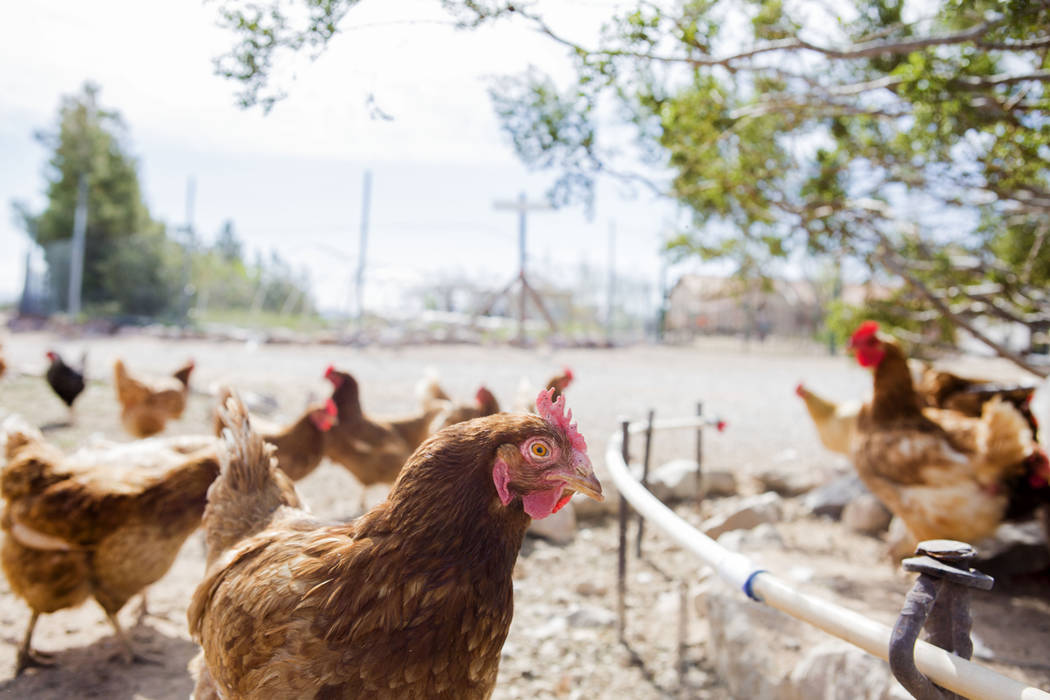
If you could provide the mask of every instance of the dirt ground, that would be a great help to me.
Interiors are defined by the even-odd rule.
[[[16,412],[45,429],[49,439],[69,450],[93,435],[124,441],[110,375],[113,358],[122,355],[132,371],[169,372],[190,356],[197,361],[190,407],[168,434],[207,433],[214,387],[221,382],[277,399],[276,420],[297,413],[310,398],[328,393],[322,372],[332,363],[358,377],[365,409],[374,414],[408,412],[416,407],[415,386],[426,369],[434,369],[452,395],[468,400],[482,381],[509,407],[524,376],[536,387],[566,364],[577,374],[567,397],[602,476],[605,445],[621,417],[642,418],[649,407],[664,417],[690,415],[703,400],[705,413],[726,419],[728,430],[705,440],[705,464],[731,469],[746,486],[749,476],[770,467],[832,475],[849,467],[821,448],[794,388],[799,379],[830,398],[847,399],[870,394],[870,375],[843,357],[829,357],[819,348],[780,344],[746,346],[737,341],[714,341],[693,347],[640,347],[610,350],[525,350],[502,347],[440,346],[402,348],[269,345],[166,340],[136,335],[67,340],[45,333],[5,334],[2,352],[11,369],[0,382],[0,416]],[[647,536],[647,558],[660,569],[631,560],[627,649],[618,643],[612,614],[616,609],[617,523],[609,517],[584,520],[574,542],[564,547],[529,538],[516,569],[515,616],[494,698],[727,698],[731,695],[714,670],[705,623],[690,606],[687,687],[680,687],[675,669],[676,625],[681,580],[694,596],[704,575],[698,562],[655,532]],[[148,592],[150,614],[137,624],[135,600],[120,614],[147,663],[125,666],[116,656],[119,646],[101,611],[94,603],[42,617],[35,632],[34,647],[55,654],[58,666],[13,678],[15,652],[29,618],[28,610],[0,579],[0,698],[92,697],[165,700],[188,697],[193,684],[185,667],[197,650],[187,634],[185,608],[203,569],[204,547],[199,533],[188,540],[172,570]],[[891,566],[878,539],[852,534],[836,523],[805,516],[797,498],[786,501],[784,522],[775,525],[780,544],[755,553],[770,570],[798,580],[800,588],[889,623],[895,618],[911,580]],[[1050,593],[1032,588],[974,596],[975,631],[995,668],[1037,687],[1050,687],[1044,651],[1050,638]],[[360,487],[342,467],[326,463],[297,486],[317,515],[343,517],[355,513]],[[87,349],[90,386],[77,403],[77,424],[62,427],[67,411],[40,377],[49,347],[75,359]],[[668,434],[657,439],[655,461],[694,456],[692,436]],[[999,361],[956,360],[955,368],[998,378],[1019,374]],[[682,516],[697,523],[720,504],[679,507]],[[567,624],[573,614],[590,618],[586,624]],[[371,502],[383,498],[382,488],[368,493]]]

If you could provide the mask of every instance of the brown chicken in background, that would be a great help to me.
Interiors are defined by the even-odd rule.
[[[855,430],[858,415],[862,405],[860,401],[852,401],[836,403],[817,395],[800,383],[796,386],[796,395],[803,399],[807,410],[817,430],[818,436],[824,447],[830,451],[845,455],[849,454],[851,439]]]
[[[180,418],[185,408],[189,387],[189,378],[194,368],[193,360],[175,371],[170,377],[148,380],[137,378],[129,374],[122,360],[118,358],[114,363],[114,381],[117,398],[122,407],[121,418],[125,430],[134,437],[144,438],[161,432],[168,421]]]
[[[171,566],[184,541],[200,525],[207,490],[219,471],[214,446],[186,454],[175,449],[143,450],[138,444],[88,450],[68,455],[46,443],[38,430],[11,418],[4,426],[6,464],[0,476],[0,493],[6,503],[0,523],[5,534],[0,550],[3,569],[13,592],[24,600],[33,612],[17,657],[17,672],[46,662],[31,651],[31,637],[39,615],[78,605],[94,596],[111,622],[128,660],[136,658],[116,615],[130,598],[161,578]]]
[[[513,407],[515,411],[537,412],[533,398],[536,392],[534,386],[527,377],[523,377],[519,384]],[[569,387],[574,380],[574,374],[570,367],[565,366],[560,373],[553,376],[546,382],[545,389],[554,391],[555,400],[561,397],[563,392]]]
[[[430,435],[435,418],[449,406],[447,401],[434,402],[419,414],[397,419],[374,419],[365,414],[361,406],[358,382],[352,375],[329,366],[324,376],[335,386],[332,397],[338,411],[338,425],[326,434],[324,455],[345,467],[365,486],[381,483],[393,483],[408,457]]]
[[[872,401],[861,408],[849,454],[863,482],[906,525],[915,540],[943,538],[973,542],[992,534],[1008,513],[1012,497],[1009,490],[1030,477],[1050,475],[1050,463],[1035,441],[1025,418],[1010,404],[996,397],[984,404],[980,418],[942,409],[922,409],[904,354],[894,340],[877,335],[878,325],[867,321],[853,334],[850,344],[861,366],[874,368],[874,393]],[[900,557],[913,551],[914,541],[895,543],[893,554]]]
[[[956,411],[969,416],[980,416],[984,403],[997,396],[1013,405],[1025,418],[1035,435],[1038,429],[1029,407],[1035,389],[1035,385],[1009,385],[981,379],[966,378],[929,366],[923,368],[916,388],[925,406]]]
[[[302,479],[314,471],[323,458],[326,434],[338,421],[337,407],[331,398],[322,403],[311,405],[295,420],[285,426],[274,425],[252,418],[253,422],[265,441],[275,446],[278,467],[293,480]],[[214,428],[216,436],[221,436],[224,425],[220,416],[221,408],[233,393],[227,386],[219,389]]]
[[[435,432],[451,425],[500,412],[500,407],[497,399],[488,388],[483,385],[479,387],[475,395],[474,403],[470,404],[463,403],[459,404],[453,403],[447,394],[440,386],[435,379],[431,378],[425,385],[422,394],[422,405],[425,411],[435,408],[441,412],[433,427]]]
[[[194,665],[198,680],[194,697],[238,699],[271,697],[471,700],[491,697],[513,610],[512,572],[529,521],[556,512],[578,491],[601,501],[601,489],[586,453],[586,444],[564,411],[564,403],[550,404],[548,393],[539,399],[540,414],[500,414],[457,424],[431,437],[410,457],[387,500],[350,524],[319,524],[288,499],[274,479],[276,472],[260,438],[250,430],[241,405],[228,401],[229,456],[222,456],[222,472],[210,494],[204,522],[209,539],[213,530],[251,522],[256,530],[262,512],[270,511],[265,528],[220,555],[208,554],[214,561],[194,594],[188,614],[190,632],[203,648]]]

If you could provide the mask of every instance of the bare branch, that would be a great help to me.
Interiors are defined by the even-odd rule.
[[[1050,48],[1050,37],[1039,37],[1028,40],[1015,42],[992,42],[978,41],[977,44],[982,48],[991,50],[1022,51]]]
[[[797,37],[769,42],[744,51],[719,57],[703,54],[688,56],[661,55],[649,52],[617,49],[590,50],[558,33],[540,16],[514,7],[512,11],[532,22],[537,30],[551,39],[576,51],[594,55],[637,58],[666,63],[680,63],[698,67],[721,66],[732,70],[737,68],[734,64],[766,54],[784,51],[811,51],[833,58],[850,60],[868,58],[883,55],[899,55],[935,46],[953,45],[977,40],[999,24],[1000,20],[988,21],[956,33],[905,40],[878,40],[859,43],[846,48],[834,48],[819,45]]]
[[[953,310],[942,299],[932,292],[902,264],[893,250],[891,242],[882,234],[878,233],[884,244],[880,259],[886,267],[904,279],[913,289],[924,297],[956,326],[964,329],[999,355],[1020,367],[1042,378],[1046,378],[1050,372],[1030,363],[1022,356],[994,340],[978,329],[963,316]]]
[[[1044,244],[1050,231],[1050,227],[1044,222],[1037,233],[1031,249],[1022,269],[1020,277],[1021,281],[1026,284],[1030,282],[1032,270],[1036,259]]]

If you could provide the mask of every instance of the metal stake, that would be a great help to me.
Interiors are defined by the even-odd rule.
[[[703,426],[698,426],[696,432],[696,450],[697,472],[697,500],[698,506],[701,502],[703,493],[702,482],[703,442]],[[699,419],[703,417],[703,402],[697,402],[697,406],[696,413]]]
[[[687,670],[688,666],[687,657],[688,622],[688,586],[683,580],[680,584],[680,607],[678,631],[678,663],[679,686],[683,693],[685,690]]]
[[[926,626],[928,641],[965,659],[971,659],[973,649],[970,634],[972,620],[969,609],[969,588],[991,590],[995,579],[966,566],[976,553],[969,544],[948,540],[930,540],[919,543],[915,556],[904,561],[903,568],[920,574],[906,600],[891,636],[889,658],[891,670],[896,678],[918,700],[954,700],[962,697],[938,687],[917,669],[914,659],[914,645],[922,628]]]
[[[619,502],[619,539],[618,562],[618,581],[617,585],[618,599],[619,637],[621,642],[626,643],[625,629],[626,613],[626,606],[625,602],[626,592],[627,552],[627,526],[629,514],[627,501],[621,494]],[[624,419],[621,423],[622,427],[622,454],[625,464],[629,464],[629,420]]]
[[[641,481],[642,486],[648,489],[648,478],[649,474],[654,417],[656,411],[649,409],[647,419],[647,425],[645,435],[645,441],[643,465],[643,469]],[[644,530],[644,518],[640,516],[638,519],[638,524],[636,544],[636,557],[641,558],[642,554],[642,542]]]

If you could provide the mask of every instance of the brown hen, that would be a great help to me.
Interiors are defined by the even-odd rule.
[[[229,402],[230,450],[209,499],[204,527],[209,534],[223,519],[259,521],[258,510],[246,515],[230,504],[233,497],[250,506],[253,494],[271,511],[267,527],[216,558],[195,593],[188,614],[191,633],[202,645],[195,698],[346,698],[464,700],[489,698],[496,682],[501,650],[511,622],[513,603],[512,571],[530,518],[544,518],[566,503],[575,490],[601,500],[601,489],[586,454],[586,444],[558,405],[540,398],[541,416],[501,414],[457,424],[431,437],[409,458],[388,499],[351,524],[319,524],[282,497],[272,477],[277,473],[237,403]]]
[[[31,653],[31,637],[39,615],[80,604],[90,596],[98,601],[112,624],[128,659],[134,658],[130,643],[115,616],[131,597],[164,576],[187,536],[201,523],[207,489],[219,471],[214,445],[188,453],[166,448],[143,449],[136,444],[87,450],[69,455],[46,443],[36,429],[12,422],[5,424],[6,464],[0,477],[0,492],[4,498],[2,565],[12,590],[27,602],[33,614],[18,654],[17,671],[42,662]]]
[[[365,486],[380,483],[393,483],[410,454],[431,434],[431,427],[435,419],[448,405],[446,401],[436,401],[429,404],[418,414],[402,418],[386,419],[372,418],[365,414],[361,405],[358,383],[352,375],[329,366],[325,376],[335,387],[332,397],[338,411],[338,425],[325,436],[325,456],[342,465]]]
[[[260,433],[265,441],[275,446],[278,465],[291,479],[298,480],[304,478],[314,471],[324,457],[325,434],[338,422],[337,407],[331,398],[322,403],[309,406],[298,418],[285,426],[264,424],[256,418],[251,419],[256,423],[256,431]],[[219,413],[226,400],[233,394],[227,386],[219,390],[214,422],[215,435],[221,435],[224,425]]]
[[[189,387],[189,378],[194,368],[192,360],[168,377],[146,380],[134,377],[128,373],[123,361],[119,358],[114,363],[114,381],[117,398],[122,407],[121,418],[125,430],[134,437],[145,438],[163,431],[167,421],[180,418],[185,408]]]

